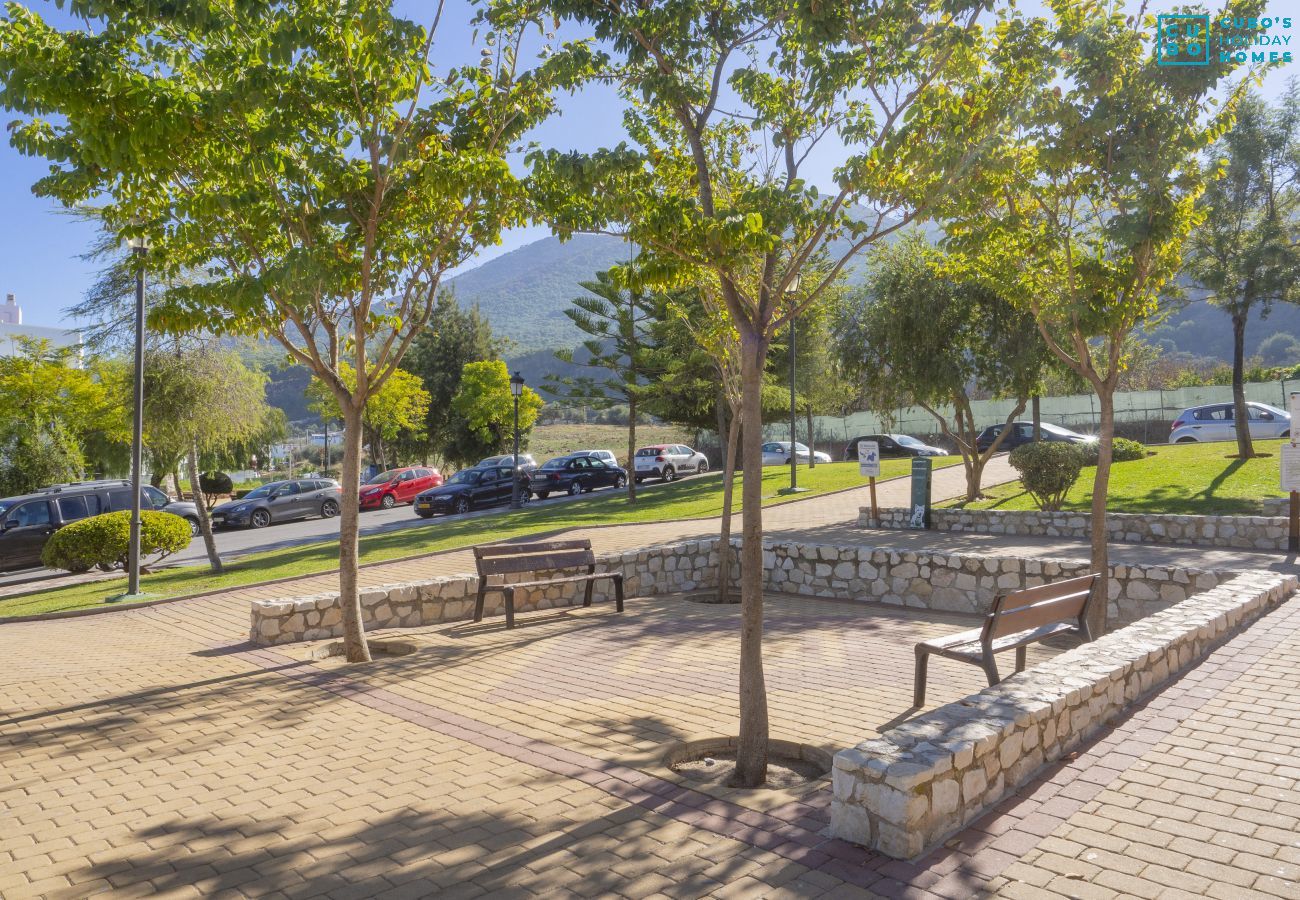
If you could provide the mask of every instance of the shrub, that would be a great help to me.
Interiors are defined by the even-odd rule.
[[[231,495],[234,487],[232,480],[229,475],[223,472],[205,472],[200,474],[199,481],[199,490],[204,495],[207,505],[211,508],[217,495]]]
[[[1062,442],[1044,442],[1023,444],[1014,449],[1009,456],[1010,463],[1020,474],[1020,482],[1043,511],[1054,511],[1060,509],[1066,494],[1077,479],[1084,464],[1084,453],[1079,446]]]
[[[1112,444],[1112,462],[1132,461],[1146,458],[1146,447],[1138,441],[1116,437]],[[1097,466],[1099,457],[1100,440],[1086,444],[1076,445],[1083,455],[1083,465],[1088,466]]]
[[[130,511],[119,511],[86,518],[66,525],[51,536],[42,553],[43,565],[76,573],[84,572],[95,566],[106,569],[123,568],[127,565],[129,551]],[[141,550],[142,570],[146,557],[157,554],[148,564],[153,565],[175,552],[185,549],[191,541],[190,525],[184,518],[168,513],[152,511],[141,511]]]

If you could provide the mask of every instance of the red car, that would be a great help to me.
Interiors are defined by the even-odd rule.
[[[380,508],[389,509],[400,503],[412,503],[416,495],[423,491],[443,484],[443,477],[436,469],[429,467],[403,467],[379,473],[361,486],[359,498],[361,510]]]

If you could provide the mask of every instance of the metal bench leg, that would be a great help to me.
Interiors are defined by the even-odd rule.
[[[1018,673],[1025,671],[1027,663],[1027,646],[1021,646],[1016,649],[1016,666],[1015,671]]]
[[[594,586],[594,580],[589,578],[586,582],[584,596],[583,607],[590,607],[592,603],[593,590]]]
[[[925,700],[929,650],[922,644],[916,644],[915,649],[914,702],[913,706],[917,708],[924,706]]]
[[[996,664],[994,657],[992,652],[985,652],[982,661],[982,667],[984,670],[990,686],[998,684],[1001,679]]]
[[[506,588],[504,594],[507,628],[515,628],[514,588]]]
[[[616,574],[613,579],[616,598],[616,608],[618,612],[624,612],[624,595],[623,578],[621,574]]]
[[[486,579],[481,579],[478,588],[473,621],[477,623],[482,621],[484,612],[486,589]]]

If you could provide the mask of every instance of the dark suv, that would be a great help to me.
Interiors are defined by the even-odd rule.
[[[73,521],[108,512],[131,510],[131,486],[129,481],[119,479],[55,485],[30,494],[0,500],[0,571],[41,566],[41,553],[48,538],[54,531]],[[142,485],[142,509],[169,512],[186,519],[194,535],[198,530],[197,511],[193,503],[172,501],[162,490],[149,485]]]
[[[1084,435],[1043,421],[1040,425],[1042,440],[1080,444],[1093,442],[1097,438]],[[1011,429],[999,446],[999,451],[1008,451],[1016,447],[1033,441],[1033,423],[1018,421],[1011,423]],[[986,427],[977,437],[977,450],[982,453],[990,447],[1005,426],[1001,424]]]

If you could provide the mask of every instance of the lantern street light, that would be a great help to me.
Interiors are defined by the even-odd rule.
[[[790,405],[790,485],[783,493],[795,493],[804,490],[797,486],[796,400],[796,319],[792,312],[789,324],[789,383]],[[797,272],[789,281],[785,293],[792,305],[801,285],[801,275]]]
[[[139,594],[141,530],[143,409],[144,393],[144,334],[145,330],[144,277],[145,258],[149,248],[148,237],[138,236],[127,239],[127,243],[136,261],[135,345],[134,352],[134,414],[131,457],[132,498],[128,558],[128,597]]]
[[[513,444],[511,508],[516,510],[521,508],[519,477],[519,456],[520,444],[519,421],[519,402],[526,381],[517,370],[510,378],[510,388],[513,399]]]

